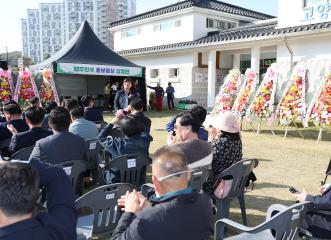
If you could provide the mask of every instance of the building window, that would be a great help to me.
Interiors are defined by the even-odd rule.
[[[238,25],[236,23],[223,21],[216,19],[207,18],[206,21],[206,27],[208,28],[212,28],[220,30],[225,30],[229,29],[234,28]]]
[[[138,35],[140,35],[142,33],[142,29],[140,28],[136,29],[134,29],[122,32],[121,35],[122,40],[123,38],[132,37]]]
[[[169,70],[169,77],[172,78],[177,78],[179,75],[179,68],[172,68],[170,69]]]
[[[150,74],[150,78],[157,78],[159,75],[159,69],[151,69]]]
[[[182,26],[181,25],[181,20],[175,20],[177,21],[162,22],[164,23],[156,24],[154,25],[153,28],[154,31],[160,31],[174,28]]]

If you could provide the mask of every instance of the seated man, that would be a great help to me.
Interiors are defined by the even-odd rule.
[[[87,120],[94,122],[101,122],[103,121],[103,117],[101,112],[98,109],[94,108],[94,103],[93,99],[89,96],[83,96],[81,100],[84,107],[85,107],[84,112],[84,118]]]
[[[202,240],[208,240],[213,231],[212,221],[212,211],[211,200],[206,194],[193,191],[188,186],[190,175],[186,162],[186,157],[177,147],[169,146],[165,146],[155,152],[152,165],[152,178],[157,197],[149,202],[141,194],[134,191],[119,199],[119,205],[123,207],[125,211],[112,235],[112,240],[160,240],[179,239]]]
[[[198,131],[200,127],[200,122],[196,120],[190,112],[183,112],[176,117],[176,121],[175,125],[176,135],[169,139],[168,140],[168,145],[175,144],[183,151],[186,156],[188,160],[188,165],[191,169],[201,167],[211,168],[210,167],[213,157],[213,153],[211,145],[209,142],[198,139]]]
[[[120,120],[116,116],[113,121],[104,128],[99,134],[97,138],[106,151],[110,153],[112,159],[116,158],[124,154],[142,153],[148,155],[149,145],[150,141],[150,137],[148,133],[143,132],[144,127],[141,121],[137,120],[136,117],[129,115]],[[124,136],[122,137],[109,137],[109,136],[115,124],[121,129]]]
[[[54,101],[50,101],[52,102],[47,102],[45,107],[46,113],[44,120],[43,127],[44,128],[48,130],[49,128],[48,121],[49,115],[51,111],[52,110],[58,106],[56,102]]]
[[[206,118],[207,112],[207,110],[200,106],[194,106],[192,109],[188,110],[197,121],[199,122],[200,126],[199,130],[198,131],[198,138],[201,140],[208,141],[208,132],[203,126],[203,124]],[[175,129],[174,128],[176,120],[176,117],[174,117],[167,123],[166,127],[167,133],[168,131],[169,136],[173,133]]]
[[[315,237],[322,239],[330,239],[331,235],[331,184],[326,184],[319,188],[322,195],[313,196],[305,193],[305,192],[301,193],[297,193],[293,194],[294,198],[301,203],[307,202],[311,202],[314,204],[314,208],[311,212],[306,215],[305,219],[302,224],[302,228],[310,232]]]
[[[10,154],[12,154],[16,152],[21,149],[32,146],[34,146],[36,142],[37,141],[48,136],[52,135],[52,132],[44,129],[42,128],[45,114],[44,110],[40,107],[32,106],[25,111],[25,120],[30,129],[28,131],[17,133],[17,131],[14,126],[8,128],[11,130],[13,134],[10,144],[9,149]]]
[[[63,100],[61,104],[61,106],[65,108],[69,111],[74,108],[78,107],[79,105],[78,101],[76,99],[72,98],[67,98],[63,99]]]
[[[40,107],[41,106],[40,101],[41,100],[37,97],[35,96],[29,99],[30,104],[31,108],[33,106]]]
[[[5,115],[6,121],[5,123],[0,123],[0,142],[4,140],[9,139],[12,137],[12,133],[8,128],[8,126],[13,126],[17,131],[18,132],[23,132],[29,130],[29,127],[21,117],[22,112],[21,109],[18,104],[7,104],[9,105],[5,105],[3,110]]]
[[[30,156],[30,160],[39,160],[43,162],[47,162],[51,164],[56,164],[67,161],[76,160],[86,160],[86,153],[85,142],[83,138],[68,132],[68,130],[70,123],[70,114],[67,109],[61,107],[57,107],[52,110],[49,116],[49,125],[52,129],[54,134],[38,141],[37,141],[35,146]]]
[[[15,128],[17,132],[24,132],[30,129],[29,128],[29,127],[21,117],[22,112],[20,107],[18,104],[14,104],[10,103],[11,104],[5,105],[3,109],[6,120],[6,122],[0,123],[0,149],[3,157],[4,156],[8,156],[10,155],[9,151],[9,147],[12,135],[13,135],[11,131],[7,128],[11,128],[13,127]]]
[[[151,124],[151,120],[147,117],[145,116],[143,112],[144,104],[143,100],[139,98],[134,98],[130,103],[128,107],[129,112],[133,115],[139,120],[143,122],[144,126],[144,132],[150,133]]]
[[[77,217],[71,184],[68,178],[62,169],[54,167],[35,161],[29,164],[16,162],[0,162],[0,239],[5,240],[33,240],[37,239],[48,240],[61,240],[76,239],[76,227]],[[38,214],[34,216],[33,214],[40,192],[40,187],[45,187],[47,198],[47,211]]]
[[[93,139],[97,139],[96,138],[98,134],[98,129],[96,124],[92,122],[85,119],[84,116],[84,109],[81,107],[77,107],[69,111],[71,112],[70,113],[72,122],[69,127],[69,132],[70,132],[76,135],[83,137],[85,141]]]

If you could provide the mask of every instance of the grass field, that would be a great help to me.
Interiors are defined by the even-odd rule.
[[[246,193],[246,205],[248,217],[248,225],[254,226],[264,221],[267,208],[272,204],[280,203],[286,205],[291,205],[293,200],[288,190],[289,186],[294,186],[300,189],[304,188],[309,193],[317,194],[320,182],[325,176],[325,170],[331,156],[331,129],[326,130],[323,134],[323,139],[318,145],[316,141],[319,129],[315,128],[311,128],[302,130],[305,139],[302,139],[295,128],[289,128],[288,137],[284,139],[284,130],[279,127],[275,128],[276,136],[273,136],[264,123],[262,123],[262,132],[258,135],[251,129],[249,125],[244,123],[242,132],[243,152],[245,158],[255,158],[259,159],[260,163],[255,172],[258,179],[254,187],[254,191]],[[161,113],[157,112],[149,112],[145,114],[152,119],[152,126],[151,133],[154,139],[151,145],[150,151],[151,155],[158,148],[166,143],[166,135],[165,126],[169,119],[177,113],[165,111]],[[231,204],[230,218],[241,223],[241,218],[239,205],[235,199]],[[112,115],[106,115],[106,122],[111,121]]]

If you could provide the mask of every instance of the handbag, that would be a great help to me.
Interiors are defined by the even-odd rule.
[[[227,197],[228,196],[231,189],[232,184],[233,180],[233,179],[226,180],[224,179],[219,179],[215,184],[214,193],[215,197],[219,199],[223,199]]]

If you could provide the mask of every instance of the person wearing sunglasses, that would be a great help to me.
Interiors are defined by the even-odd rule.
[[[193,191],[188,185],[190,178],[190,171],[188,167],[186,158],[182,151],[176,146],[164,146],[155,152],[152,165],[152,178],[155,189],[156,196],[149,201],[138,192],[134,191],[130,193],[128,192],[117,201],[124,212],[112,236],[112,240],[159,240],[180,239],[201,240],[208,239],[213,232],[212,221],[212,211],[211,200],[205,193]]]

